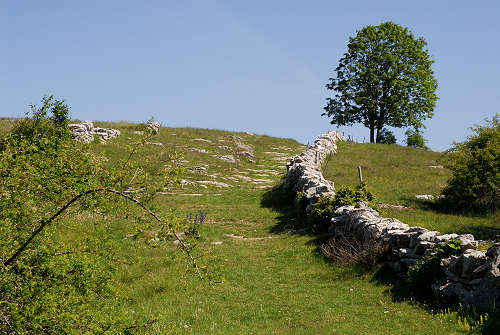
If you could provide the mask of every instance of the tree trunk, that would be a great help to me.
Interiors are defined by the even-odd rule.
[[[370,143],[375,143],[374,132],[375,128],[374,130],[375,127],[374,126],[370,126]]]

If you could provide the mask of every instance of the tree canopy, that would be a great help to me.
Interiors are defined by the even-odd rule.
[[[424,49],[427,43],[422,37],[417,38],[406,28],[392,22],[386,22],[376,26],[367,26],[357,32],[356,36],[349,39],[348,50],[340,60],[336,72],[336,78],[330,78],[326,88],[335,92],[335,96],[327,99],[327,103],[322,114],[332,118],[331,123],[341,126],[348,126],[358,122],[370,129],[370,142],[381,142],[384,126],[389,126],[398,128],[411,126],[417,129],[423,127],[422,121],[433,116],[436,100],[437,81],[434,77],[431,66],[434,61],[430,58],[428,51]]]

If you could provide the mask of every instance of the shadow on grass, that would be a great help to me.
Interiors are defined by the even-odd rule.
[[[475,218],[484,219],[488,223],[473,225],[468,225],[458,226],[454,233],[461,234],[473,234],[476,239],[483,240],[500,240],[500,212],[487,214],[483,213],[468,212],[464,211],[461,212],[454,210],[448,208],[440,202],[435,200],[425,200],[410,198],[403,198],[404,201],[407,206],[418,209],[431,212],[435,214],[439,214],[459,216],[466,218],[477,219]]]
[[[469,324],[481,324],[480,320],[485,315],[461,306],[457,301],[444,304],[435,299],[429,287],[417,287],[413,286],[386,267],[382,266],[372,275],[371,282],[377,285],[382,285],[388,287],[384,292],[391,296],[393,302],[408,302],[426,310],[431,314],[437,315],[440,314],[454,314],[463,321],[467,320]],[[498,329],[500,329],[500,310],[492,314],[489,314],[487,319],[472,333],[488,335],[499,334]]]
[[[307,221],[307,218],[304,210],[297,209],[294,205],[295,194],[292,192],[288,192],[283,188],[283,184],[280,184],[263,194],[261,201],[261,207],[272,209],[280,214],[277,218],[277,223],[270,230],[271,233],[276,234],[280,234],[284,233],[293,234],[306,235],[313,238],[305,244],[315,246],[314,252],[317,256],[329,261],[321,251],[320,246],[326,242],[332,235],[325,232],[318,233],[313,231]]]
[[[261,201],[261,207],[272,209],[280,214],[277,218],[277,224],[271,228],[271,233],[279,234],[282,233],[296,233],[306,235],[313,235],[311,230],[307,225],[306,215],[299,212],[294,205],[294,193],[285,191],[282,184],[279,184],[263,194]]]
[[[321,248],[333,235],[326,232],[317,232],[312,229],[308,222],[304,210],[299,209],[294,206],[295,196],[294,192],[287,192],[283,187],[281,183],[262,195],[261,202],[261,207],[272,209],[280,214],[277,218],[277,223],[270,229],[270,233],[276,234],[280,234],[284,233],[310,236],[312,238],[305,245],[314,246],[313,253],[318,257],[329,263],[335,264],[342,269],[341,276],[346,279],[356,277],[365,276],[371,274],[375,271],[375,266],[365,266],[356,264],[352,264],[348,266],[340,265],[333,262],[331,258],[327,257]]]
[[[371,283],[387,286],[386,293],[391,295],[393,302],[408,301],[425,309],[432,314],[452,313],[456,312],[462,320],[466,319],[473,322],[481,317],[473,311],[468,311],[456,304],[444,306],[431,296],[428,290],[416,289],[398,277],[386,267],[380,265],[370,266],[363,266],[356,263],[349,266],[338,266],[343,270],[339,273],[343,279],[349,279],[355,277],[364,277],[371,278]],[[261,207],[271,209],[279,213],[276,225],[271,228],[270,232],[276,234],[287,233],[305,235],[313,237],[306,244],[315,246],[314,253],[327,262],[333,263],[331,259],[325,256],[320,247],[332,236],[328,234],[318,234],[311,230],[303,213],[294,206],[294,193],[286,192],[281,184],[263,194],[261,201]],[[474,333],[487,335],[492,334],[497,334],[500,327],[500,313],[490,315],[485,323]],[[489,236],[493,233],[500,233],[500,229],[477,227],[463,227],[463,232],[472,232],[480,238],[480,236]],[[430,210],[437,210],[429,201],[418,201],[418,207],[426,207]]]

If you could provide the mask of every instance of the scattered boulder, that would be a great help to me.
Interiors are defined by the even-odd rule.
[[[186,149],[193,152],[204,153],[208,153],[210,152],[204,149],[201,149],[197,148],[187,147]]]
[[[231,187],[231,185],[225,183],[214,181],[197,181],[197,183],[204,184],[208,184],[213,185],[218,187],[227,188]]]
[[[195,182],[183,179],[180,181],[180,185],[183,186],[189,186],[196,185],[196,183]]]
[[[435,197],[433,195],[425,194],[423,195],[415,195],[415,198],[421,200],[434,200]]]
[[[217,148],[228,151],[232,151],[232,148],[228,146],[223,145],[219,145],[218,147],[217,145]]]
[[[241,157],[245,157],[254,158],[254,157],[253,153],[252,153],[248,151],[239,151],[241,152],[236,152],[236,155]]]
[[[197,141],[209,143],[213,143],[211,142],[213,141],[201,138],[194,138],[196,139],[192,139],[192,141]]]
[[[163,143],[159,142],[149,142],[146,144],[157,146],[164,146]]]
[[[236,161],[234,157],[235,156],[229,155],[225,155],[221,156],[218,156],[218,158],[224,161],[231,163],[235,163]]]
[[[187,167],[186,169],[194,172],[197,171],[197,172],[206,171],[207,169],[207,167],[205,166],[194,166],[190,167]]]
[[[252,152],[253,151],[253,147],[250,145],[244,144],[239,142],[237,143],[236,144],[236,145],[238,148],[243,150],[244,151]]]

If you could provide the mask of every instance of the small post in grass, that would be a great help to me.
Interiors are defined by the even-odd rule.
[[[358,172],[360,184],[361,187],[363,184],[363,180],[361,166],[358,165]]]

